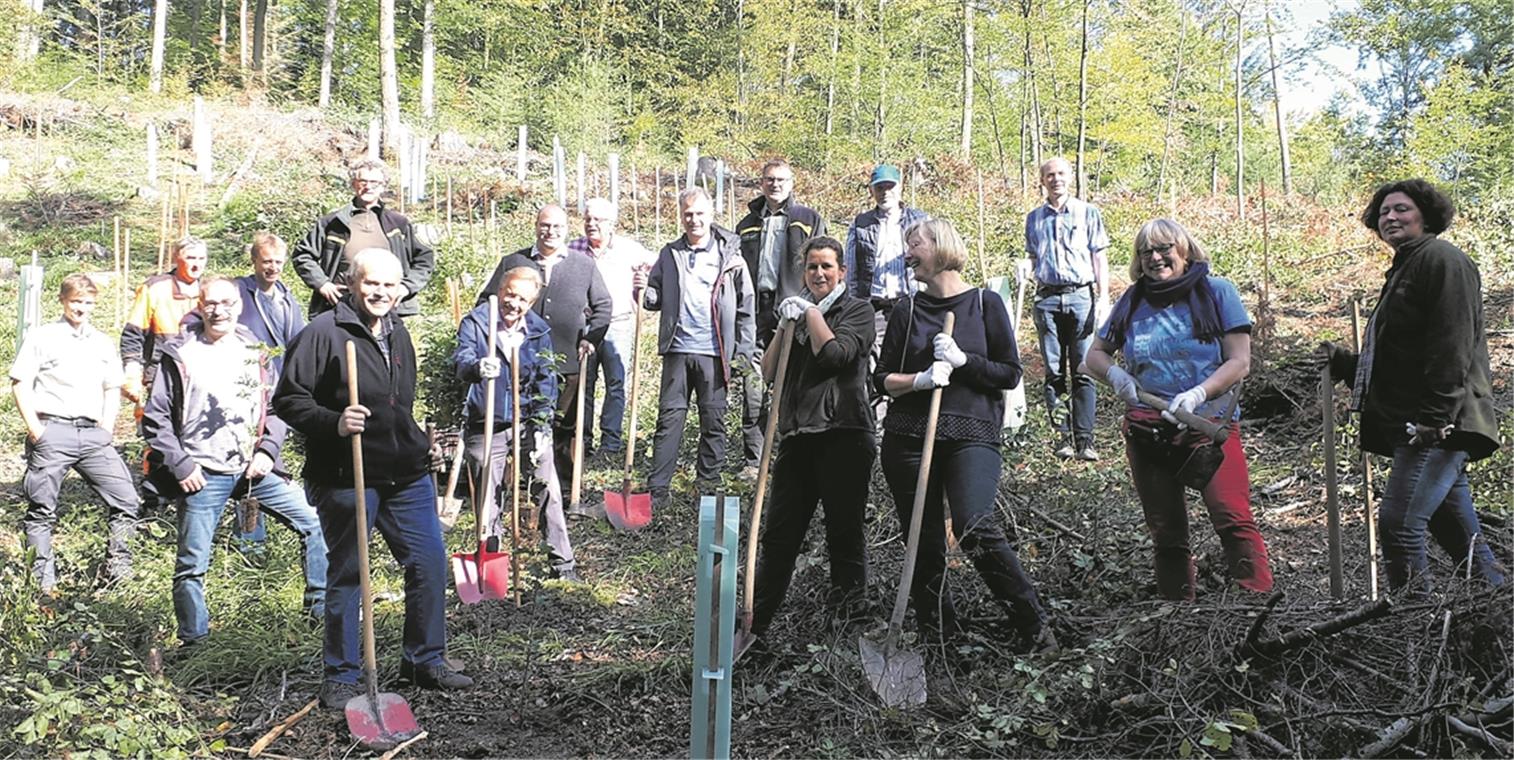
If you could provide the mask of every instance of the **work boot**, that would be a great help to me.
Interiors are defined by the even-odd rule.
[[[407,661],[401,661],[401,677],[410,676],[411,681],[420,688],[425,689],[450,691],[470,689],[475,685],[473,679],[455,670],[444,661],[432,665],[417,667]]]
[[[1084,443],[1077,448],[1076,457],[1080,460],[1090,462],[1100,461],[1099,455],[1091,443]]]
[[[344,708],[349,700],[365,693],[361,684],[342,682],[327,679],[323,680],[320,690],[320,700],[322,708],[339,710]]]

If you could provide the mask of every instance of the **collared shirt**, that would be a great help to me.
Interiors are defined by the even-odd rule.
[[[870,296],[880,298],[898,298],[907,296],[914,291],[913,277],[905,262],[905,248],[904,235],[900,223],[903,208],[895,208],[892,213],[884,215],[878,227],[877,249]]]
[[[670,352],[716,356],[720,356],[716,345],[712,294],[720,273],[721,257],[716,237],[712,234],[697,246],[689,244],[685,236],[674,244],[673,254],[680,271],[680,316],[676,324],[670,348]]]
[[[377,205],[370,209],[354,206],[351,218],[350,237],[344,249],[344,254],[349,262],[357,253],[370,248],[389,250],[390,246],[381,224],[379,216],[382,207]]]
[[[775,292],[779,289],[780,269],[780,261],[783,255],[788,217],[783,211],[771,212],[764,205],[762,238],[757,287],[758,292]]]
[[[615,234],[602,248],[593,249],[587,237],[580,237],[569,243],[568,249],[584,253],[594,259],[601,276],[612,298],[612,323],[631,320],[633,312],[633,280],[635,269],[650,266],[655,262],[655,255],[633,238]]]
[[[104,415],[105,395],[124,384],[124,372],[113,340],[91,325],[85,323],[77,329],[61,318],[55,322],[44,324],[30,330],[15,358],[10,373],[12,380],[28,385],[33,393],[34,411],[39,414],[64,417],[85,417],[101,422]]]
[[[1045,203],[1028,214],[1026,220],[1026,251],[1034,263],[1036,280],[1042,285],[1053,286],[1084,285],[1095,281],[1094,254],[1109,248],[1109,241],[1098,207],[1069,196],[1060,211]]]
[[[543,287],[550,284],[553,268],[564,259],[563,255],[564,251],[560,250],[549,256],[540,250],[539,246],[533,244],[530,253],[531,258],[537,262],[541,268],[543,279]]]

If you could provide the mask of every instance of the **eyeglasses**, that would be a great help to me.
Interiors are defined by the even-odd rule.
[[[353,183],[357,185],[372,186],[382,186],[386,184],[385,180],[382,178],[360,178],[354,178]]]
[[[201,308],[208,311],[213,311],[230,310],[239,303],[236,299],[227,299],[218,301],[204,301]]]
[[[767,184],[779,184],[788,183],[793,181],[793,177],[787,177],[765,176],[761,180]]]
[[[1166,256],[1175,246],[1170,242],[1165,244],[1155,244],[1150,247],[1142,249],[1138,249],[1137,253],[1142,258],[1150,257],[1154,253],[1161,256]]]

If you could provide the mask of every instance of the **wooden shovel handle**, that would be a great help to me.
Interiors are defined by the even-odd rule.
[[[579,369],[576,385],[575,425],[572,456],[573,464],[570,500],[571,505],[580,504],[583,466],[583,447],[585,398],[587,371],[586,363],[587,355],[579,354]]]
[[[494,480],[492,473],[492,453],[493,449],[496,378],[491,377],[486,380],[483,437],[483,498],[475,498],[475,530],[477,543],[481,546],[485,543],[486,529],[483,516],[495,499]],[[497,358],[498,338],[498,295],[489,295],[488,300],[489,312],[486,322],[489,332],[486,341],[488,358]],[[512,416],[519,416],[518,408],[512,407]],[[481,571],[483,564],[480,560],[479,565]],[[465,445],[465,438],[459,445]]]
[[[740,618],[743,629],[749,629],[753,610],[755,587],[755,567],[761,521],[766,496],[769,470],[773,452],[786,375],[794,341],[793,337],[795,322],[786,319],[775,340],[780,347],[769,413],[767,421],[751,518],[749,522],[744,573],[744,593]]]
[[[1217,443],[1223,443],[1228,437],[1228,426],[1219,424],[1204,417],[1183,410],[1179,410],[1172,413],[1180,422],[1202,433]],[[1171,402],[1144,391],[1138,391],[1138,396],[1141,400],[1159,411],[1167,410]]]
[[[640,352],[639,348],[643,313],[640,302],[640,294],[633,294],[634,331],[631,352],[631,368],[629,385],[627,390],[626,415],[630,418],[625,428],[624,440],[625,456],[623,478],[623,493],[628,500],[629,496],[634,459],[637,424],[637,402],[639,379]]]
[[[943,388],[939,386],[932,390],[919,469],[902,573],[889,625],[885,647],[885,651],[892,649],[900,633],[909,598],[919,546],[919,539],[939,417]],[[951,336],[954,331],[956,316],[954,312],[948,312],[942,333]]]
[[[363,651],[366,685],[371,704],[377,705],[376,649],[373,624],[373,606],[370,573],[366,503],[366,493],[361,434],[356,432],[350,436],[353,467],[355,514],[355,536],[359,565],[359,576],[363,618]],[[359,403],[358,371],[355,344],[351,339],[345,342],[345,360],[347,373],[348,403],[354,405]]]

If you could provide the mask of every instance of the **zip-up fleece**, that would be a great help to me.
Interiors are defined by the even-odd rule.
[[[407,485],[428,473],[429,449],[425,435],[413,418],[416,376],[415,350],[404,324],[391,313],[383,329],[390,342],[390,360],[386,362],[377,342],[347,298],[339,302],[334,310],[317,315],[292,341],[273,400],[274,413],[306,437],[304,480],[333,487],[351,487],[353,476],[350,440],[337,434],[337,421],[349,402],[345,364],[345,342],[355,342],[360,404],[371,410],[361,439],[367,486]]]
[[[194,379],[179,350],[189,341],[198,340],[203,333],[203,322],[185,325],[183,332],[162,343],[157,376],[143,410],[142,431],[148,447],[149,479],[155,484],[160,495],[170,497],[182,495],[177,483],[193,473],[196,463],[183,448],[181,437],[184,425],[183,412],[185,389]],[[260,433],[252,452],[267,454],[273,461],[275,474],[288,475],[281,451],[289,427],[271,411],[269,402],[270,390],[265,390],[260,397]],[[259,376],[262,387],[267,389],[276,378],[266,352],[260,352]],[[236,336],[250,346],[255,346],[260,342],[246,327],[239,324],[236,329]]]
[[[525,313],[525,339],[520,349],[520,392],[526,416],[522,418],[522,424],[535,424],[545,429],[551,422],[558,396],[556,374],[546,360],[553,347],[549,324],[532,310]],[[467,420],[470,428],[483,429],[486,395],[486,384],[479,371],[480,360],[489,354],[489,307],[486,303],[472,309],[463,319],[457,332],[457,346],[451,359],[458,379],[470,384],[467,393]],[[494,420],[497,426],[509,425],[514,419],[510,353],[501,345],[495,352],[501,362],[501,373],[495,384]]]
[[[356,209],[352,203],[320,218],[304,238],[293,247],[290,259],[300,278],[312,290],[309,308],[310,317],[333,309],[332,305],[318,292],[319,288],[348,271],[348,259],[343,253],[351,234],[352,215]],[[401,283],[408,293],[394,309],[398,316],[413,316],[419,313],[418,295],[428,282],[434,269],[434,254],[431,248],[416,237],[414,228],[406,216],[380,205],[375,207],[381,228],[392,252],[400,262],[402,269]]]
[[[739,355],[751,361],[755,355],[755,297],[749,272],[740,251],[740,240],[733,232],[711,224],[711,235],[715,237],[721,259],[720,273],[710,296],[710,305],[718,353],[725,380],[730,381],[733,360]],[[650,273],[643,301],[647,309],[661,312],[659,327],[659,354],[667,354],[672,347],[681,301],[681,268],[675,258],[675,245],[680,239],[662,247]]]
[[[774,296],[774,308],[785,299],[804,292],[804,262],[800,257],[803,246],[811,237],[825,234],[825,221],[814,209],[795,203],[792,194],[780,207],[787,220],[778,269],[778,288]],[[748,212],[735,226],[741,242],[741,250],[754,284],[759,276],[763,234],[763,212],[768,199],[760,195],[748,204]]]

